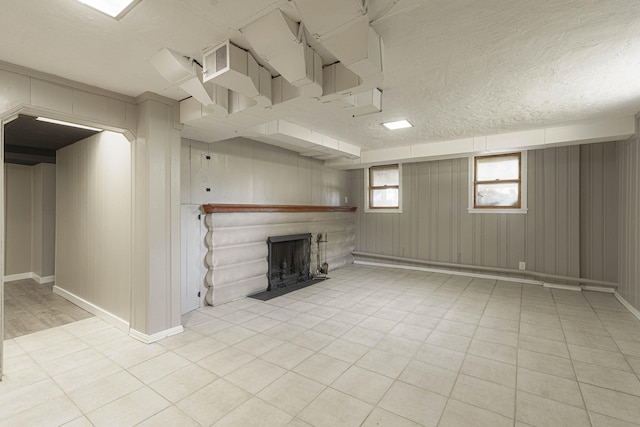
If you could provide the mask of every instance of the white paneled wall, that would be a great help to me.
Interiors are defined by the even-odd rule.
[[[250,204],[345,205],[345,197],[349,198],[348,172],[340,171],[325,167],[322,161],[302,156],[297,153],[243,138],[229,140],[210,144],[183,139],[181,155],[181,204],[236,203]]]
[[[297,153],[243,138],[234,139],[211,144],[182,139],[181,162],[182,246],[182,289],[185,296],[192,299],[194,291],[205,283],[202,270],[205,260],[194,245],[207,249],[194,222],[195,214],[191,207],[206,204],[259,204],[336,206],[348,204],[351,199],[347,172],[324,167],[324,162],[302,156]],[[351,255],[355,234],[355,215],[351,213],[292,213],[227,213],[208,216],[209,233],[207,240],[210,246],[207,258],[210,269],[207,276],[209,284],[215,284],[215,291],[209,287],[208,302],[217,304],[267,289],[267,240],[269,236],[304,233],[328,232],[330,236],[327,257],[332,269],[353,261]],[[315,245],[313,245],[312,263],[315,267]]]
[[[58,151],[56,185],[57,198],[56,209],[56,287],[78,299],[93,305],[128,324],[130,316],[132,254],[131,225],[131,145],[123,135],[105,131]]]

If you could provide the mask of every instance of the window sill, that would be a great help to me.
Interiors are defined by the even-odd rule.
[[[526,214],[528,210],[527,208],[514,209],[502,208],[498,208],[492,209],[494,208],[481,209],[473,208],[469,208],[466,210],[470,213],[477,214],[477,213],[484,214]]]
[[[401,208],[397,209],[392,209],[394,208],[390,209],[364,209],[364,212],[367,213],[401,213],[403,212]]]

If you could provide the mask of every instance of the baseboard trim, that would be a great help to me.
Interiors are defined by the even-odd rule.
[[[41,277],[35,273],[31,272],[26,273],[22,273],[9,275],[3,277],[4,282],[9,282],[19,280],[30,279],[34,280],[40,284],[44,284],[48,283],[55,282],[55,275],[49,276]]]
[[[33,278],[33,273],[29,272],[25,273],[21,273],[9,275],[4,276],[4,282],[9,282],[19,280],[29,279]]]
[[[54,293],[66,299],[114,326],[119,329],[129,334],[130,327],[128,322],[101,308],[90,302],[66,290],[54,285],[53,290]]]
[[[41,277],[34,273],[33,274],[32,272],[33,276],[32,278],[40,284],[43,284],[55,282],[55,276],[49,276]]]
[[[563,290],[577,291],[579,292],[583,290],[581,286],[576,286],[559,284],[543,282],[543,287],[547,288]]]
[[[616,291],[614,295],[622,305],[630,311],[633,315],[639,319],[640,319],[640,311],[637,309],[630,303],[620,294]]]
[[[523,279],[503,276],[486,274],[481,274],[469,272],[465,272],[442,269],[423,267],[411,265],[393,264],[382,263],[366,261],[355,260],[354,264],[400,269],[429,272],[452,275],[487,279],[518,283],[528,284],[542,286],[544,282],[528,279]]]
[[[184,329],[182,325],[168,329],[154,334],[148,335],[138,331],[132,328],[129,331],[129,335],[134,338],[144,343],[149,344],[179,333],[183,333]]]

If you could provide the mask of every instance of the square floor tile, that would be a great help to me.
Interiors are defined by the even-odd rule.
[[[292,372],[287,372],[282,376],[261,391],[258,396],[264,400],[274,405],[292,415],[297,414],[324,390],[326,386],[307,378]]]
[[[392,379],[368,370],[360,368],[357,366],[351,366],[348,370],[332,383],[331,387],[370,404],[375,405],[386,392],[393,383]]]
[[[574,426],[579,427],[591,424],[590,423],[587,413],[584,409],[572,406],[553,400],[547,399],[527,393],[522,391],[518,391],[517,395],[516,416],[517,420],[527,424],[539,426]]]
[[[372,406],[355,398],[330,388],[327,388],[313,401],[303,410],[299,413],[298,417],[316,427],[359,426],[369,414],[372,410]]]
[[[322,349],[320,353],[324,354],[349,363],[354,363],[362,357],[369,349],[367,346],[342,339],[337,339]]]
[[[406,367],[398,379],[404,382],[445,396],[449,396],[453,387],[457,377],[457,373],[437,366],[415,360],[413,360]]]
[[[156,414],[171,404],[152,390],[145,387],[122,397],[106,405],[88,413],[87,416],[95,426],[134,425]]]
[[[303,347],[293,344],[287,342],[262,355],[261,358],[277,365],[285,369],[289,370],[293,368],[304,360],[311,356],[314,352]]]
[[[518,349],[518,366],[552,375],[558,376],[569,379],[575,379],[574,369],[571,360],[559,357],[522,349]]]
[[[397,378],[409,362],[410,358],[409,356],[403,356],[382,351],[381,350],[373,349],[366,353],[356,364],[358,366],[381,374],[394,379]]]
[[[147,384],[162,377],[170,374],[190,364],[188,360],[172,352],[167,352],[134,366],[129,369],[130,374],[131,373],[143,382]]]
[[[469,404],[480,407],[507,417],[511,417],[514,413],[515,389],[507,387],[491,382],[460,374],[452,391],[451,397]]]
[[[210,425],[222,418],[243,403],[251,398],[251,394],[224,379],[219,379],[204,387],[177,403],[178,408],[199,423],[203,425]]]
[[[574,361],[574,366],[578,381],[617,391],[640,396],[640,381],[637,376],[632,372],[623,371],[583,362]]]
[[[210,383],[218,379],[218,377],[206,369],[197,365],[191,364],[178,370],[151,383],[150,386],[152,388],[166,399],[174,403],[184,398]]]
[[[414,386],[398,381],[396,381],[382,399],[378,406],[400,416],[424,426],[436,426],[444,409],[447,399],[442,396]]]
[[[261,359],[254,359],[232,372],[225,376],[227,380],[249,392],[255,394],[284,374],[286,370],[274,364]]]
[[[588,410],[633,423],[637,423],[640,418],[640,397],[634,396],[619,392],[587,384],[581,383],[580,387]]]
[[[386,410],[376,407],[367,418],[361,426],[362,427],[378,427],[382,426],[405,427],[420,427],[420,425]]]
[[[517,389],[532,394],[582,408],[584,408],[584,404],[578,383],[577,381],[543,373],[523,368],[518,368],[518,380]]]
[[[440,420],[439,427],[456,427],[463,426],[486,427],[506,427],[513,426],[513,419],[458,401],[450,398]]]
[[[322,354],[316,353],[297,365],[293,370],[295,372],[306,377],[323,384],[328,385],[337,379],[340,375],[346,371],[350,364],[341,360]]]
[[[199,361],[198,364],[219,376],[224,376],[230,372],[249,362],[256,358],[252,355],[234,347],[228,347]]]
[[[254,397],[242,404],[214,424],[215,427],[230,426],[254,427],[271,426],[279,426],[287,424],[292,418],[292,416],[257,397]]]
[[[494,360],[468,354],[464,360],[460,373],[489,381],[509,387],[514,388],[516,381],[516,366]]]

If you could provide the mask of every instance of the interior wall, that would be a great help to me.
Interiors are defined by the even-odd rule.
[[[27,273],[31,273],[32,244],[32,167],[23,165],[5,164],[5,244],[5,276]]]
[[[32,167],[32,219],[32,247],[31,272],[42,278],[54,276],[55,272],[55,212],[56,190],[56,168],[54,164],[41,163]]]
[[[640,239],[638,235],[640,228],[638,221],[640,217],[640,139],[639,135],[640,123],[638,122],[635,136],[625,142],[620,143],[618,154],[619,168],[618,182],[620,190],[619,205],[619,281],[618,292],[632,305],[640,311]]]
[[[617,245],[617,229],[611,224],[603,223],[618,211],[615,206],[602,209],[601,203],[614,201],[616,196],[607,193],[616,186],[611,179],[615,166],[611,161],[611,150],[615,150],[615,144],[595,144],[582,154],[579,146],[561,147],[529,151],[527,156],[528,188],[528,212],[524,214],[468,213],[469,172],[467,158],[403,164],[403,214],[364,213],[364,175],[362,170],[351,171],[352,191],[358,206],[356,251],[424,260],[517,269],[520,261],[525,261],[527,270],[550,274],[617,281],[615,252],[605,253],[613,245]],[[590,170],[604,172],[609,178],[601,184],[595,182],[600,176],[596,174],[585,188],[583,182],[585,175],[580,172],[588,163]],[[581,269],[581,253],[586,261],[597,260],[597,264]],[[582,230],[586,238],[581,237],[581,221],[587,221]],[[585,219],[581,213],[581,208],[590,213]],[[589,196],[580,202],[580,195]]]
[[[619,157],[620,143],[605,143],[584,145],[580,147],[581,160],[580,165],[580,216],[580,261],[581,277],[612,282],[618,282],[619,202]]]
[[[100,308],[128,323],[130,316],[132,250],[131,229],[131,146],[123,135],[105,131],[57,151],[56,176],[56,253],[55,266],[57,287]]]
[[[324,162],[300,155],[294,152],[243,138],[236,138],[211,144],[183,139],[181,157],[181,204],[227,203],[238,204],[283,204],[306,205],[347,205],[350,201],[349,173],[325,167]]]

